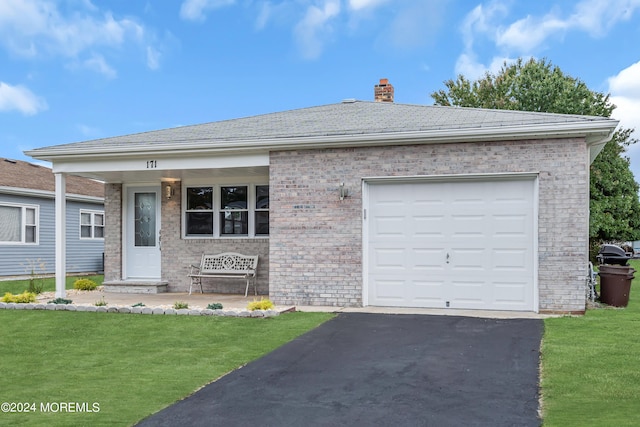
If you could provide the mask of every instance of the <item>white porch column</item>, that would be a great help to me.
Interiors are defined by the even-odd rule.
[[[61,298],[66,298],[66,206],[66,176],[61,173],[55,173],[55,259],[56,297]]]

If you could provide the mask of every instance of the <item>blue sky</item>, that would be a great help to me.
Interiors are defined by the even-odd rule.
[[[373,86],[384,77],[395,87],[395,102],[432,105],[431,92],[444,88],[443,82],[460,74],[474,80],[487,71],[497,72],[503,62],[522,57],[546,58],[569,74],[582,80],[593,90],[610,93],[623,127],[640,129],[640,0],[507,0],[485,1],[449,0],[83,0],[0,0],[0,157],[32,161],[21,152],[27,149],[338,102],[346,98],[373,100]],[[635,177],[640,181],[640,145],[629,150]]]

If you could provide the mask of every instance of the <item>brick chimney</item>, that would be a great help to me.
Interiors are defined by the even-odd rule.
[[[375,102],[394,102],[394,89],[392,85],[388,83],[388,79],[385,78],[381,78],[379,84],[375,85],[374,90],[374,98]]]

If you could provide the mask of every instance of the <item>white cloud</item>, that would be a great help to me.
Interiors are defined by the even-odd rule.
[[[83,67],[85,68],[99,73],[110,79],[116,78],[117,74],[116,70],[111,67],[106,61],[102,55],[97,54],[93,54],[90,58],[83,61]]]
[[[309,59],[314,59],[320,56],[324,48],[325,37],[332,33],[331,20],[340,14],[340,0],[325,0],[321,8],[314,5],[309,6],[303,19],[294,27],[294,36],[304,58]]]
[[[205,12],[234,4],[236,0],[186,0],[181,4],[180,17],[185,20],[196,21],[203,21],[206,19]]]
[[[640,139],[640,61],[622,70],[616,75],[608,79],[609,86],[610,100],[617,108],[612,112],[612,117],[620,121],[620,127],[627,129],[631,128],[636,130],[632,133],[632,138]],[[631,160],[631,168],[636,179],[640,179],[640,145],[636,144],[629,147],[627,154]]]
[[[386,3],[390,0],[348,0],[348,5],[350,9],[355,10],[359,10],[376,7],[384,3]]]
[[[13,86],[3,82],[0,82],[0,111],[11,111],[15,110],[27,115],[33,115],[48,108],[47,104],[42,98],[37,96],[26,87],[19,85]]]
[[[159,68],[161,55],[159,51],[154,48],[148,45],[147,50],[147,65],[151,70],[155,70]]]
[[[84,0],[77,3],[81,8],[72,13],[65,14],[58,7],[58,2],[49,0],[1,0],[0,5],[0,44],[13,54],[24,57],[53,57],[60,56],[84,62],[80,57],[87,52],[104,47],[121,48],[130,43],[142,45],[148,37],[147,31],[143,25],[130,18],[117,19],[109,12],[102,13],[88,0]],[[86,61],[94,65],[93,69],[108,76],[113,74],[97,64],[91,54]]]
[[[509,64],[515,62],[516,59],[505,57],[494,56],[488,65],[478,62],[477,57],[472,53],[463,53],[458,58],[455,65],[455,72],[456,76],[461,74],[471,81],[481,78],[488,72],[493,74],[497,74],[505,63]]]
[[[456,64],[456,73],[461,73],[471,79],[480,77],[486,71],[497,72],[505,59],[513,56],[520,57],[535,56],[551,37],[562,37],[570,31],[580,31],[592,37],[601,37],[619,21],[629,20],[640,6],[640,0],[583,0],[577,3],[570,14],[562,14],[560,7],[554,7],[543,15],[537,16],[530,15],[507,24],[503,23],[509,12],[509,1],[492,0],[477,6],[466,15],[460,27],[463,41],[465,47]],[[477,51],[482,48],[482,44],[487,42],[500,49],[491,61],[491,65],[486,65],[477,60]]]
[[[552,37],[561,37],[569,31],[582,31],[593,37],[600,37],[604,35],[619,22],[630,19],[636,9],[640,7],[640,0],[585,0],[576,4],[572,13],[564,18],[558,9],[553,9],[542,17],[528,16],[505,27],[498,25],[493,36],[499,46],[525,53],[529,53],[533,50],[542,46],[546,40]]]
[[[537,18],[529,16],[515,22],[505,29],[499,29],[496,34],[496,45],[521,52],[529,52],[541,45],[547,39],[553,34],[559,33],[569,28],[570,24],[551,15],[548,15],[541,18]]]
[[[608,79],[609,85],[609,92],[617,96],[617,95],[640,99],[640,61],[621,71],[615,76]]]
[[[621,126],[625,128],[635,128],[634,137],[640,138],[640,61],[621,71],[615,76],[609,78],[609,92],[611,95],[611,102],[617,106],[612,115],[615,118],[621,121]]]

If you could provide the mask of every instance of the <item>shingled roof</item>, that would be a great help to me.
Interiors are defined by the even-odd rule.
[[[55,178],[52,169],[42,166],[23,161],[0,158],[0,187],[14,188],[45,191],[51,192],[55,192]],[[69,175],[66,180],[66,186],[67,194],[104,198],[104,184],[100,182],[80,177]]]
[[[430,134],[439,135],[444,133],[466,135],[477,133],[507,132],[511,129],[523,128],[582,127],[604,127],[611,126],[612,119],[600,117],[486,109],[416,105],[349,100],[339,103],[195,125],[167,129],[41,148],[27,152],[31,156],[44,158],[65,154],[132,152],[158,149],[178,151],[187,147],[191,149],[205,148],[252,146],[256,147],[268,141],[278,144],[294,143],[303,146],[315,138],[328,137],[335,141],[347,140],[370,135],[377,135],[383,138],[410,133]]]

